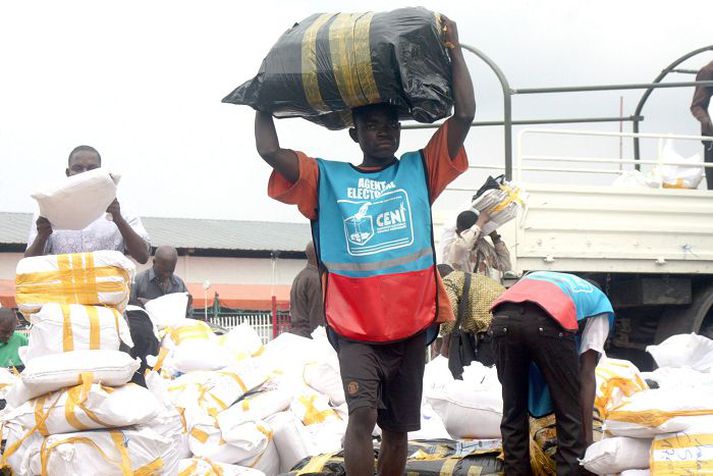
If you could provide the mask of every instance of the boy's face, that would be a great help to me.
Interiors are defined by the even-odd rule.
[[[386,109],[372,109],[356,117],[355,127],[349,131],[352,139],[359,143],[360,147],[365,155],[375,159],[387,161],[393,158],[399,146],[401,126],[397,118]]]
[[[66,171],[66,176],[72,176],[91,170],[96,169],[101,167],[101,163],[99,158],[96,153],[86,150],[81,150],[74,153],[70,159]]]

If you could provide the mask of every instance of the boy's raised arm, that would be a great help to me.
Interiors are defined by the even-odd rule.
[[[475,115],[476,106],[472,81],[463,54],[459,41],[456,23],[444,16],[445,38],[450,51],[452,70],[452,84],[454,100],[454,113],[448,120],[448,151],[451,159],[455,158],[460,150],[469,131]]]
[[[256,147],[259,154],[269,165],[287,180],[292,183],[296,182],[299,177],[299,172],[298,157],[292,150],[280,148],[279,141],[271,114],[265,112],[257,111],[255,119],[255,133]]]

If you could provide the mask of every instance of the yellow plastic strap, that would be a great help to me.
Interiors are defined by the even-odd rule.
[[[46,437],[43,442],[40,453],[41,459],[41,476],[48,476],[48,469],[49,457],[56,448],[63,445],[67,445],[84,444],[95,449],[104,460],[111,464],[117,465],[121,467],[121,463],[109,457],[96,442],[87,437],[72,437],[59,441],[58,441],[49,445],[47,443],[48,439]],[[129,466],[129,473],[127,473],[122,466],[122,472],[123,476],[129,476],[132,474]]]
[[[309,462],[297,473],[297,476],[304,475],[321,472],[326,464],[334,455],[334,453],[328,453],[311,458]]]
[[[163,474],[164,464],[162,458],[158,458],[150,463],[139,468],[134,472],[134,476],[159,476]]]
[[[273,437],[273,432],[269,429],[259,424],[256,425],[257,430],[267,437],[270,441]]]
[[[190,435],[201,443],[204,444],[208,441],[209,437],[208,433],[205,432],[195,427],[193,427],[190,432]]]
[[[74,350],[74,346],[72,324],[70,306],[66,304],[61,305],[61,309],[63,316],[63,352],[69,352]]]
[[[80,421],[76,414],[76,410],[79,400],[82,396],[82,386],[80,385],[66,390],[67,394],[65,404],[65,417],[68,423],[78,431],[90,429]]]
[[[370,39],[370,28],[372,19],[374,14],[371,12],[367,12],[358,17],[354,26],[354,47],[356,75],[363,95],[368,103],[377,103],[382,101],[376,83],[373,72],[371,57]]]
[[[333,415],[334,411],[330,408],[326,410],[320,411],[315,407],[314,402],[317,397],[316,395],[311,395],[309,396],[299,396],[298,401],[305,407],[305,413],[303,421],[305,425],[310,425],[323,422],[329,417]]]
[[[120,328],[119,319],[123,319],[123,317],[116,308],[109,308],[113,313],[115,320],[115,326],[117,334],[118,335],[121,341],[121,333]]]
[[[261,345],[260,348],[252,355],[255,357],[261,356],[264,352],[265,350],[265,346]]]
[[[120,454],[121,460],[120,467],[122,471],[122,476],[133,476],[133,471],[131,465],[131,461],[128,453],[127,446],[125,443],[122,431],[111,431],[110,434],[111,438]]]
[[[89,322],[90,331],[89,348],[91,350],[100,350],[101,347],[100,342],[101,329],[100,325],[99,310],[97,307],[91,306],[86,306],[85,309],[88,316]]]
[[[34,427],[27,431],[21,438],[17,440],[11,445],[5,449],[0,460],[0,468],[7,466],[7,462],[8,460],[34,432],[39,431],[38,428],[45,427],[45,423],[50,414],[60,400],[61,393],[57,393],[57,396],[46,412],[38,414],[36,406],[35,413],[36,423]]]
[[[514,188],[504,184],[500,186],[500,190],[506,193],[506,198],[496,205],[489,210],[488,211],[489,214],[495,214],[507,208],[510,204],[514,202],[519,204],[523,207],[523,202],[520,196],[520,189],[516,187]]]
[[[652,445],[650,463],[651,474],[662,475],[707,474],[713,474],[713,459],[697,459],[701,448],[711,447],[713,443],[713,433],[703,434],[686,434],[678,433],[666,438],[656,438]],[[657,452],[663,453],[669,459],[657,459]]]
[[[245,399],[243,400],[242,400],[241,404],[243,411],[247,412],[250,408],[250,404],[249,400],[251,399]]]
[[[641,426],[653,428],[661,425],[670,419],[676,417],[683,417],[709,415],[713,414],[713,409],[704,409],[700,410],[663,411],[658,410],[637,411],[625,411],[617,410],[609,412],[607,419],[615,421],[626,422],[637,424]]]
[[[37,431],[44,436],[50,435],[46,426],[46,416],[44,411],[44,407],[46,400],[46,396],[41,396],[35,400],[35,409],[34,413],[35,417],[35,423]]]
[[[197,469],[198,463],[197,461],[193,461],[188,467],[183,470],[179,472],[178,476],[192,476],[194,471]]]
[[[226,371],[222,371],[224,372],[218,372],[222,375],[223,375],[227,376],[231,378],[238,384],[244,394],[245,393],[249,390],[248,389],[244,382],[238,374],[234,372]]]
[[[328,109],[322,98],[318,83],[316,49],[316,41],[319,30],[332,18],[333,14],[325,13],[316,18],[312,24],[305,30],[302,41],[301,48],[302,52],[301,59],[302,83],[306,98],[311,107],[318,112],[328,112]]]
[[[354,46],[355,42],[354,31],[354,25],[357,18],[357,14],[339,13],[329,27],[329,44],[334,77],[342,100],[348,108],[352,108],[365,105],[366,99],[360,87],[355,67],[355,55]]]
[[[159,352],[156,364],[153,368],[153,370],[158,372],[162,367],[167,356],[169,352],[167,348],[163,347],[162,347]]]
[[[188,327],[183,327],[171,330],[171,337],[175,344],[179,345],[184,342],[192,340],[201,340],[208,339],[212,333],[212,331],[209,327],[199,326],[192,326]]]

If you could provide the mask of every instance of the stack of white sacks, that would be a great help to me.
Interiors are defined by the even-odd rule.
[[[598,390],[596,404],[605,419],[604,426],[605,438],[589,447],[582,463],[585,468],[596,474],[647,475],[712,474],[713,468],[713,341],[702,336],[692,334],[673,336],[657,346],[650,346],[647,350],[653,357],[659,367],[655,372],[641,373],[630,362],[604,358],[597,369]],[[644,379],[656,382],[660,388],[650,389]]]
[[[15,475],[49,475],[86,474],[88,470],[106,475],[141,474],[175,474],[179,465],[174,442],[163,433],[149,429],[151,422],[160,417],[163,410],[161,402],[146,389],[129,383],[140,363],[118,349],[121,343],[132,346],[130,333],[122,312],[128,300],[135,267],[122,253],[109,251],[25,258],[17,265],[16,298],[19,308],[32,324],[28,347],[22,356],[26,368],[5,396],[8,406],[2,418],[7,441],[2,464],[11,467]]]

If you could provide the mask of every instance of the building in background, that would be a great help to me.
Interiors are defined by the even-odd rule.
[[[143,222],[151,237],[152,253],[157,246],[170,245],[178,249],[179,257],[175,272],[186,282],[193,297],[194,309],[212,308],[226,308],[236,310],[272,310],[274,295],[279,309],[288,309],[290,283],[305,264],[304,248],[311,237],[309,224],[226,220],[144,217]],[[0,212],[0,303],[7,307],[14,307],[14,283],[16,264],[23,256],[32,220],[32,214]],[[150,267],[152,259],[147,264],[137,266],[137,272]],[[219,303],[214,302],[217,294]]]

